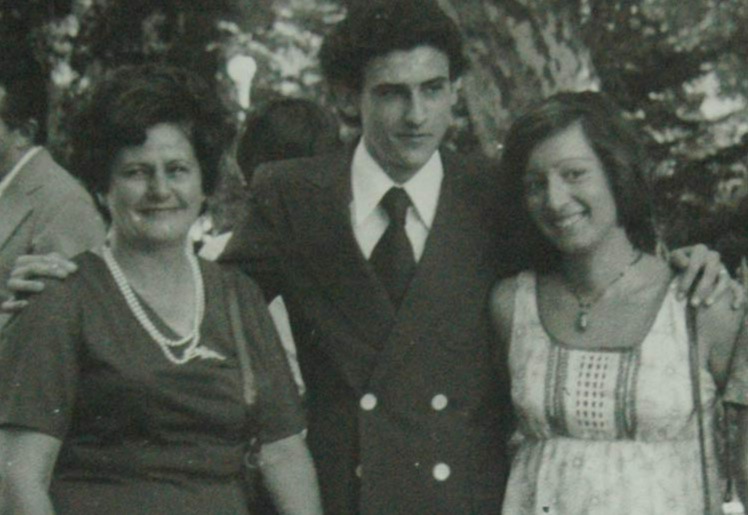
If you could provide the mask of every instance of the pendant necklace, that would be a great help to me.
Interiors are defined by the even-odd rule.
[[[222,355],[207,348],[200,346],[200,326],[203,319],[205,308],[205,291],[199,264],[194,254],[188,251],[187,256],[192,274],[195,291],[195,306],[192,330],[184,337],[177,339],[171,339],[166,336],[155,326],[146,313],[121,268],[114,257],[109,246],[104,246],[102,250],[102,256],[117,286],[124,298],[129,308],[139,323],[148,334],[157,344],[167,359],[174,364],[182,365],[197,357],[203,358],[226,359]],[[176,348],[181,348],[181,356],[177,353]]]
[[[626,274],[643,256],[643,252],[638,252],[634,259],[623,268],[620,273],[609,282],[599,293],[588,299],[584,299],[577,290],[577,288],[569,286],[568,289],[574,296],[577,301],[578,307],[578,311],[575,322],[575,327],[578,332],[585,332],[589,326],[589,314],[592,308],[610,289],[613,286],[623,278]]]

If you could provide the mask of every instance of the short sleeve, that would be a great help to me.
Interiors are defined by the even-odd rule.
[[[724,402],[744,405],[748,405],[748,320],[744,317],[736,340],[734,349],[730,363],[729,373],[723,398]]]
[[[30,304],[20,313],[13,317],[0,334],[0,426],[16,426],[47,434],[62,440],[68,430],[75,397],[79,368],[80,317],[78,316],[80,303],[72,292],[74,279],[68,279],[67,283],[48,283],[46,290],[31,299]]]
[[[256,379],[259,428],[258,433],[261,443],[270,443],[303,431],[306,426],[297,386],[294,380],[283,348],[261,291],[257,285],[242,273],[237,272],[235,281],[237,285],[240,304],[243,308],[243,322],[251,345],[250,352],[253,372]]]

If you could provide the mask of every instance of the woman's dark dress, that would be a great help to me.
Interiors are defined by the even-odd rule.
[[[296,390],[282,349],[275,335],[261,292],[245,275],[212,263],[201,262],[206,294],[206,310],[202,325],[200,345],[224,355],[226,360],[196,358],[181,366],[170,362],[133,316],[102,259],[90,252],[76,258],[80,270],[65,282],[53,283],[5,328],[0,345],[0,426],[15,426],[53,436],[63,441],[49,493],[58,514],[248,514],[241,487],[241,461],[246,443],[255,433],[264,444],[301,432],[304,424]],[[258,396],[250,416],[242,395],[242,378],[230,327],[225,288],[229,281],[236,283],[245,326],[253,316],[269,337],[249,343]],[[145,306],[162,333],[176,336]]]

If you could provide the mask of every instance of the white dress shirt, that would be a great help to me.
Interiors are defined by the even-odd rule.
[[[13,180],[19,173],[25,164],[30,160],[43,148],[39,146],[35,146],[27,151],[16,163],[10,171],[0,182],[0,198],[7,189]]]
[[[389,223],[389,217],[379,203],[391,187],[403,187],[411,199],[412,205],[407,210],[405,229],[414,251],[415,260],[419,261],[423,253],[426,241],[435,217],[443,176],[443,167],[440,155],[437,151],[416,174],[404,184],[395,183],[369,153],[361,139],[355,151],[351,167],[352,199],[350,206],[351,218],[354,235],[364,256],[369,259],[377,243],[385,231]]]

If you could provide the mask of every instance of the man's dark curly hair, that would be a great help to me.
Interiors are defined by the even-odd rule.
[[[393,51],[410,50],[419,46],[430,46],[443,52],[448,57],[451,80],[460,77],[467,65],[463,52],[461,35],[455,22],[440,9],[434,0],[373,0],[359,2],[348,14],[324,39],[319,55],[322,72],[331,87],[342,86],[353,91],[361,91],[365,68],[373,58],[385,55]]]
[[[541,101],[513,123],[505,139],[502,160],[502,170],[506,181],[504,185],[508,200],[507,209],[518,241],[523,241],[530,254],[528,258],[536,270],[543,271],[557,267],[560,261],[560,253],[540,232],[528,214],[525,201],[524,177],[529,158],[534,149],[547,139],[578,123],[591,147],[602,164],[613,194],[620,223],[634,247],[645,252],[653,252],[656,244],[649,159],[645,147],[634,126],[623,117],[621,109],[604,93],[586,91],[582,92],[561,92]]]
[[[124,66],[113,71],[96,84],[89,100],[77,117],[72,137],[72,151],[71,162],[74,170],[92,193],[101,194],[108,192],[111,178],[111,165],[119,150],[125,147],[141,145],[145,142],[147,129],[162,123],[176,124],[183,128],[191,143],[201,170],[203,189],[207,196],[214,192],[218,180],[220,163],[236,130],[228,112],[212,89],[199,77],[184,69],[163,65]]]

